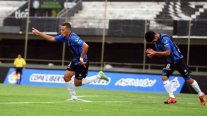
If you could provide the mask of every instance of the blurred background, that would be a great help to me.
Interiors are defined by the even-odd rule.
[[[146,72],[158,69],[159,73],[165,63],[165,59],[159,58],[150,59],[146,57],[145,52],[146,48],[153,47],[151,44],[146,44],[144,37],[144,33],[149,30],[153,30],[159,33],[166,33],[172,36],[174,40],[180,48],[184,55],[187,63],[190,67],[192,71],[202,73],[207,71],[207,62],[206,58],[207,50],[207,0],[1,0],[0,3],[1,8],[0,23],[0,67],[12,67],[14,59],[19,53],[26,59],[28,68],[46,68],[65,69],[72,58],[67,46],[61,43],[51,43],[40,38],[31,33],[32,27],[36,28],[43,32],[54,36],[58,34],[60,24],[64,22],[70,22],[72,26],[72,30],[80,36],[85,41],[89,44],[90,48],[88,54],[91,65],[89,69],[94,70],[119,71],[128,72]]]

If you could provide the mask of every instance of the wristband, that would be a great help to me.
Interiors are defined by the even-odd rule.
[[[83,62],[85,62],[82,60],[84,59],[80,57],[80,61]]]

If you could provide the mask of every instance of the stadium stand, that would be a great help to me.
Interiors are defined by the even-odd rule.
[[[104,0],[100,1],[92,0],[82,0],[81,4],[76,4],[76,8],[70,9],[68,14],[66,14],[70,17],[66,19],[72,23],[73,27],[79,34],[100,35],[102,34],[102,29],[106,26],[107,31],[110,27],[111,21],[117,20],[121,20],[130,22],[131,21],[135,22],[138,20],[147,20],[147,29],[154,30],[158,32],[162,32],[170,34],[175,34],[177,30],[173,28],[179,27],[176,21],[185,20],[191,20],[204,19],[207,14],[207,2],[199,0],[198,1],[192,0],[157,0],[159,1],[151,0],[137,0],[139,1],[131,0],[121,0],[117,1],[113,0],[109,0],[107,4],[106,20],[106,24],[104,23],[105,13],[105,4]],[[6,17],[10,17],[12,12],[14,13],[17,8],[26,1],[13,1],[7,3],[18,4],[19,6],[12,7],[12,11],[10,7],[10,13],[4,11],[5,16],[0,19],[0,23],[2,26],[2,21]],[[14,21],[8,18],[10,20],[5,20],[5,26],[15,26],[20,25],[20,30],[24,31],[25,24],[15,24],[22,21]],[[66,15],[62,15],[66,12],[62,12],[58,18],[64,19],[55,22],[57,24],[63,22],[66,16]],[[44,31],[48,32],[57,32],[56,27],[57,26],[53,26],[52,28],[44,30]],[[4,4],[8,2],[1,2],[3,6],[9,6]],[[144,27],[138,29],[144,30]],[[49,20],[44,18],[43,20]],[[124,23],[123,26],[127,26]],[[131,26],[126,28],[132,28]],[[42,28],[47,27],[46,25]],[[42,24],[41,26],[46,24]],[[48,22],[50,21],[43,21]],[[36,26],[37,25],[31,25]],[[8,5],[11,6],[13,5]],[[69,10],[64,10],[67,11]],[[30,23],[33,24],[35,23]],[[133,35],[135,34],[130,34]]]
[[[109,24],[110,20],[149,20],[149,29],[158,31],[159,32],[164,30],[164,32],[169,34],[173,34],[173,27],[175,23],[174,21],[181,20],[192,20],[201,19],[205,18],[206,14],[206,10],[207,2],[203,2],[186,0],[182,1],[175,0],[171,1],[163,1],[159,2],[155,1],[151,1],[143,2],[145,1],[138,2],[130,1],[132,2],[126,1],[117,2],[113,1],[109,1],[107,4],[106,23],[106,29],[109,29]],[[105,2],[103,1],[92,1],[88,0],[82,2],[82,10],[77,13],[73,16],[69,18],[69,22],[71,22],[72,23],[74,28],[91,28],[102,29],[104,26],[105,6]]]
[[[192,7],[194,8],[199,7],[199,12],[198,10],[195,14],[197,17],[197,19],[206,19],[207,15],[207,2],[193,2]]]
[[[108,20],[117,19],[121,20],[126,19],[134,20],[139,19],[147,19],[147,20],[155,18],[158,12],[159,13],[162,9],[163,4],[164,6],[164,2],[160,3],[162,2],[108,2],[107,7],[108,5],[107,12],[107,23],[108,21]],[[82,5],[83,5],[83,9],[75,15],[68,20],[73,24],[74,27],[91,28],[102,28],[104,27],[103,22],[105,11],[105,4],[104,2],[100,2],[95,1],[91,2],[83,2]],[[152,6],[151,7],[149,10],[148,6]],[[106,27],[108,28],[108,22]],[[94,19],[95,16],[95,21]]]
[[[1,11],[0,22],[0,26],[3,26],[3,22],[5,18],[9,16],[14,12],[20,7],[27,2],[25,1],[0,1]]]
[[[205,19],[206,9],[207,2],[191,2],[185,1],[177,2],[167,1],[163,8],[162,12],[161,12],[157,15],[155,19],[157,24],[158,23],[164,25],[165,25],[165,30],[172,30],[174,25],[175,25],[174,21],[178,21],[182,20],[186,21],[193,20],[201,19]]]

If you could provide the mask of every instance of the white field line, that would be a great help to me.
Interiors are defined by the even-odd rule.
[[[52,104],[59,103],[63,103],[63,101],[59,102],[0,102],[0,104]]]
[[[78,98],[78,101],[87,102],[92,102],[94,101],[86,100]]]
[[[5,104],[3,105],[9,105],[9,104],[13,105],[22,104],[52,104],[63,103],[67,103],[64,101],[58,101],[60,102],[56,101],[58,102],[0,102],[1,105]],[[134,101],[95,101],[80,99],[78,99],[78,101],[83,102],[89,103],[92,102],[107,103],[131,103]],[[66,101],[69,102],[78,102],[76,101]]]
[[[107,97],[114,98],[118,97],[121,98],[126,98],[124,97],[133,98],[146,98],[144,99],[149,98],[159,98],[156,96],[148,96],[150,95],[144,96],[126,96],[112,95],[108,96],[110,95],[87,95],[85,96],[78,96],[78,98],[82,97],[80,98],[87,97],[101,97],[101,98],[105,97],[109,98]]]
[[[88,95],[90,96],[78,96],[78,100],[76,101],[73,101],[68,99],[64,101],[57,101],[51,102],[53,101],[47,102],[37,102],[39,101],[35,102],[29,101],[31,102],[24,101],[20,102],[22,101],[16,102],[17,101],[8,102],[0,102],[0,104],[53,104],[60,103],[73,102],[77,102],[77,101],[84,102],[88,102],[86,103],[93,102],[98,102],[102,103],[100,102],[105,103],[103,102],[108,103],[112,103],[112,102],[116,103],[129,102],[133,102],[131,101],[94,101],[83,99],[81,98],[86,97],[102,97],[100,96],[92,96]]]
[[[93,101],[84,99],[81,98],[88,97],[105,97],[107,96],[92,95],[88,95],[86,96],[78,96],[78,100],[76,101],[68,100],[68,99],[64,101],[52,101],[40,102],[36,101],[34,102],[30,101],[30,102],[25,101],[21,101],[15,102],[17,101],[5,102],[0,102],[0,104],[12,104],[10,105],[15,104],[13,105],[20,104],[53,104],[62,103],[77,102],[84,102],[89,103],[93,102],[106,103],[135,103],[136,101],[122,100],[118,101],[112,100],[108,101],[110,100],[97,101]],[[159,102],[140,102],[138,100],[137,103],[144,104],[156,104]],[[148,98],[155,98],[157,97],[149,96],[145,96]],[[186,103],[190,105],[197,104],[195,103],[189,102],[191,103]],[[114,98],[118,97],[122,97],[120,96],[111,96],[109,97],[114,97]],[[129,96],[127,97],[131,97],[133,98],[137,96]],[[139,99],[140,99],[140,97],[136,98]],[[143,99],[142,97],[141,99]],[[161,102],[160,103],[161,105]]]

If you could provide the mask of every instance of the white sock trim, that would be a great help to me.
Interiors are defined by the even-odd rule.
[[[198,96],[202,96],[203,94],[203,93],[200,88],[196,80],[194,80],[194,81],[191,85],[198,94]]]
[[[174,98],[175,98],[175,97],[172,90],[171,84],[169,80],[165,80],[167,81],[163,81],[164,87],[166,91],[169,95],[169,97]]]
[[[100,78],[99,77],[98,75],[94,75],[96,76],[87,77],[82,79],[82,84],[84,85],[92,82]]]
[[[69,82],[66,82],[67,86],[67,88],[71,96],[76,96],[75,88],[74,81],[75,80],[70,80]]]

